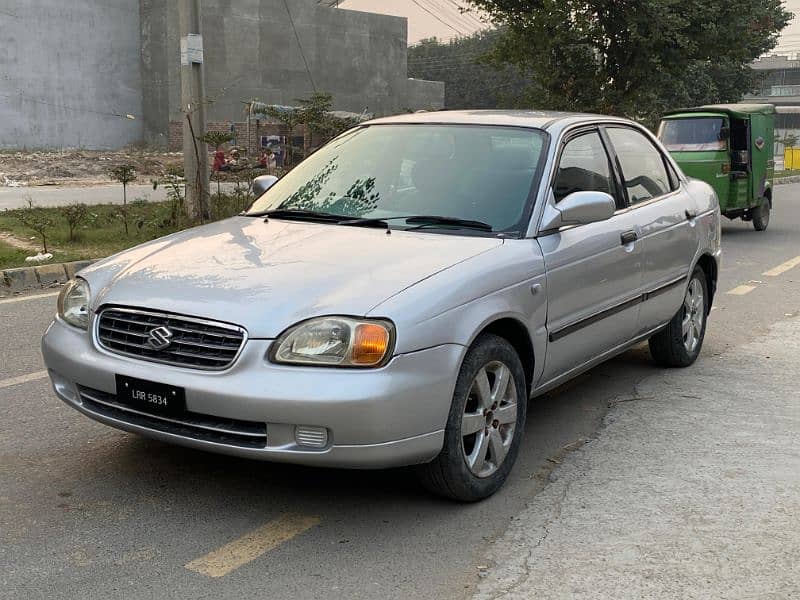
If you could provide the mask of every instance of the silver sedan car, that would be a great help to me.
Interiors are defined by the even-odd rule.
[[[340,135],[280,179],[256,181],[265,191],[243,215],[155,240],[94,264],[66,286],[59,299],[57,316],[43,337],[43,354],[57,396],[90,418],[127,431],[200,449],[259,459],[334,467],[373,468],[416,465],[423,483],[438,494],[467,502],[490,496],[504,483],[515,461],[525,425],[527,401],[646,339],[657,363],[678,368],[692,364],[700,352],[717,281],[720,256],[720,214],[715,194],[707,184],[686,177],[650,132],[629,120],[591,115],[537,112],[466,111],[412,114],[371,121]]]

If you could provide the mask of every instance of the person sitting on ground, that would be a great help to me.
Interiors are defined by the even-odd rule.
[[[259,160],[259,166],[262,168],[266,168],[270,174],[274,173],[277,165],[276,156],[272,149],[268,148],[267,150],[262,151],[261,156]]]
[[[214,155],[213,166],[213,171],[217,172],[222,171],[229,171],[230,167],[227,165],[224,151],[220,149],[217,149]]]
[[[240,157],[238,149],[233,149],[231,152],[230,157],[227,161],[228,170],[235,170],[243,166]]]

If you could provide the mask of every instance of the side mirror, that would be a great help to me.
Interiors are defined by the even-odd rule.
[[[719,139],[722,140],[728,140],[730,137],[730,128],[727,126],[723,126],[720,128],[719,135]]]
[[[262,175],[254,179],[252,183],[252,189],[255,196],[259,197],[270,188],[278,181],[278,177],[271,175]]]
[[[541,231],[547,231],[558,230],[561,226],[587,224],[606,220],[612,217],[616,209],[616,204],[612,196],[608,193],[596,191],[580,191],[571,193],[554,206],[547,205],[542,222]]]

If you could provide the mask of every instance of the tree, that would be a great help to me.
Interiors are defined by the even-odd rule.
[[[622,115],[654,123],[667,108],[708,101],[737,101],[753,87],[754,76],[748,65],[754,60],[776,46],[779,34],[793,16],[783,8],[781,0],[639,0],[635,2],[616,0],[470,0],[471,4],[487,13],[502,31],[492,55],[499,64],[513,65],[531,74],[527,94],[529,102],[539,108],[586,111]]]
[[[234,136],[231,132],[210,131],[197,138],[202,142],[210,146],[214,147],[215,150],[219,150],[220,146],[233,140]]]
[[[52,218],[49,212],[41,208],[34,205],[33,201],[30,197],[26,197],[27,206],[18,210],[17,215],[21,223],[38,234],[41,239],[44,253],[48,253],[47,235],[49,231],[54,225]]]
[[[442,42],[435,38],[424,40],[408,49],[408,75],[413,78],[445,82],[445,109],[484,108],[513,108],[520,102],[522,93],[528,84],[526,75],[514,66],[495,64],[487,60],[501,34],[499,30],[487,30],[465,37],[456,38],[448,42]]]
[[[127,202],[127,184],[134,180],[136,175],[134,166],[129,164],[125,164],[113,168],[110,173],[111,178],[123,185],[123,203],[122,216],[126,238],[129,233]]]
[[[301,125],[306,125],[311,133],[315,133],[327,141],[342,132],[356,125],[361,121],[358,117],[342,117],[335,115],[332,109],[333,105],[333,96],[325,92],[315,92],[308,98],[295,100],[297,107],[291,107],[267,105],[260,105],[255,112],[265,115],[285,125],[288,130],[290,142],[287,146],[287,165],[291,165],[294,157],[294,149],[291,142],[295,128]]]
[[[85,221],[88,215],[88,209],[87,205],[79,203],[73,203],[62,208],[61,211],[68,225],[69,231],[69,236],[68,241],[73,242],[75,239],[75,231],[79,225]]]

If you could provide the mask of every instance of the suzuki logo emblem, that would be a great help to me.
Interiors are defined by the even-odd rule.
[[[147,342],[153,349],[158,350],[166,349],[172,343],[173,333],[171,330],[164,326],[160,326],[150,331],[148,335]]]

